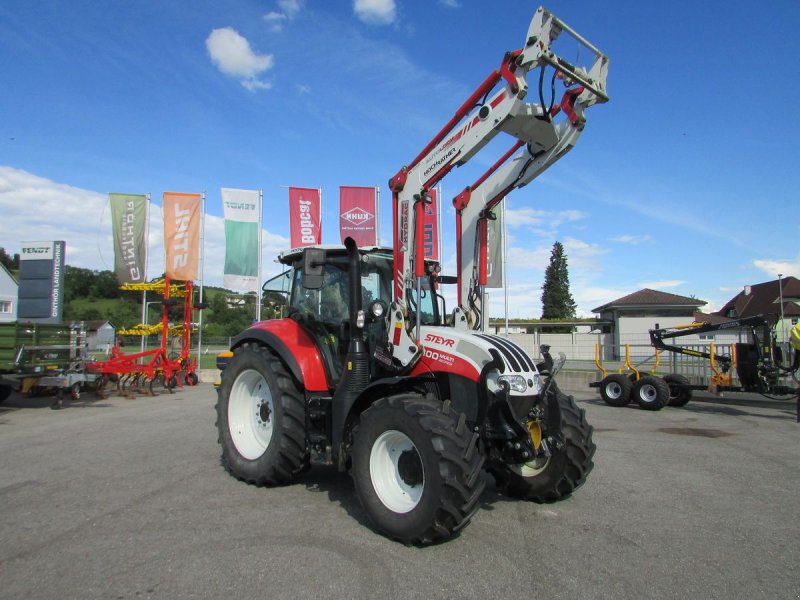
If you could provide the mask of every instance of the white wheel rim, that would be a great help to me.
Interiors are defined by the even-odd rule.
[[[509,467],[513,472],[522,477],[528,478],[538,476],[547,466],[551,457],[544,456],[544,457],[537,458],[530,462],[519,465],[509,465]]]
[[[407,513],[417,506],[421,498],[425,485],[424,469],[422,475],[422,482],[415,484],[409,484],[401,476],[399,465],[400,458],[404,452],[414,452],[421,464],[418,451],[410,438],[401,432],[394,430],[388,430],[381,434],[374,443],[371,450],[369,462],[370,475],[373,487],[381,502],[390,510],[397,513]]]
[[[606,393],[609,398],[613,399],[617,399],[621,397],[622,393],[622,389],[621,385],[617,382],[611,382],[606,385]]]
[[[656,387],[650,384],[646,384],[640,387],[640,397],[643,401],[647,403],[651,403],[655,401],[657,396],[657,392]]]
[[[266,450],[271,440],[274,427],[274,403],[269,386],[265,378],[257,371],[251,369],[242,372],[233,383],[229,398],[228,411],[229,430],[234,444],[238,452],[246,459],[254,460],[260,457]]]

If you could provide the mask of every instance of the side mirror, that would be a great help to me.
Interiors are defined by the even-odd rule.
[[[312,248],[310,247],[303,250],[303,288],[315,290],[321,288],[323,284],[324,273],[324,269],[326,258],[325,250],[320,248]]]

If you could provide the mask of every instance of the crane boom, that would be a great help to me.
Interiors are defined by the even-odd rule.
[[[425,271],[423,241],[424,213],[429,191],[453,169],[468,162],[501,132],[516,138],[516,143],[486,175],[459,195],[454,202],[456,208],[459,272],[459,304],[464,305],[467,297],[480,285],[480,277],[471,277],[481,252],[485,253],[485,228],[481,224],[482,218],[491,218],[491,209],[512,189],[526,185],[574,146],[584,127],[584,110],[593,104],[607,102],[606,81],[609,59],[595,47],[547,10],[540,6],[531,21],[523,48],[505,54],[498,69],[494,70],[460,107],[451,119],[410,163],[399,170],[388,182],[393,195],[394,300],[402,308],[410,292],[416,288],[418,294]],[[587,66],[574,65],[555,53],[551,45],[564,32],[593,57]],[[559,105],[545,106],[543,89],[544,73],[547,68],[553,71],[552,87],[558,78],[567,88]],[[526,101],[529,91],[528,75],[538,70],[538,103]],[[410,324],[404,324],[410,339],[415,340]],[[555,118],[560,111],[566,117],[557,123]]]

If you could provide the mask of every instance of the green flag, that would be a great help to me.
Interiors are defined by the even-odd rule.
[[[225,222],[225,232],[226,246],[223,283],[226,288],[235,291],[258,291],[259,281],[259,256],[260,252],[259,229],[259,191],[222,188],[221,192]]]
[[[147,195],[140,195],[109,193],[112,219],[112,230],[115,258],[115,272],[119,283],[137,283],[146,281],[147,247],[145,238],[147,209]]]

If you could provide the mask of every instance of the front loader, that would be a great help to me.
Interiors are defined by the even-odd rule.
[[[288,270],[276,279],[287,296],[288,317],[255,324],[235,338],[230,352],[218,360],[222,373],[216,414],[224,466],[236,477],[257,485],[285,485],[312,464],[330,464],[350,473],[364,510],[378,532],[405,543],[426,544],[447,538],[465,527],[478,507],[487,471],[493,475],[499,488],[510,495],[537,502],[549,502],[568,497],[592,471],[595,446],[583,410],[559,390],[554,379],[565,358],[553,359],[546,346],[537,362],[511,340],[481,332],[481,297],[486,240],[482,222],[509,191],[526,184],[571,149],[586,125],[585,108],[608,99],[604,87],[609,59],[542,7],[533,16],[524,48],[506,54],[499,69],[490,75],[425,149],[390,180],[394,211],[393,247],[359,248],[349,237],[344,246],[297,248],[278,257]],[[424,259],[421,216],[431,188],[455,167],[464,164],[500,132],[516,138],[513,148],[481,179],[456,201],[460,261],[458,276],[441,276],[439,264]],[[589,68],[571,64],[553,52],[552,43],[566,32],[594,57]],[[545,70],[567,87],[558,109],[542,100]],[[525,102],[530,71],[539,71],[539,104]],[[447,284],[458,284],[459,304],[449,313],[441,289]]]

